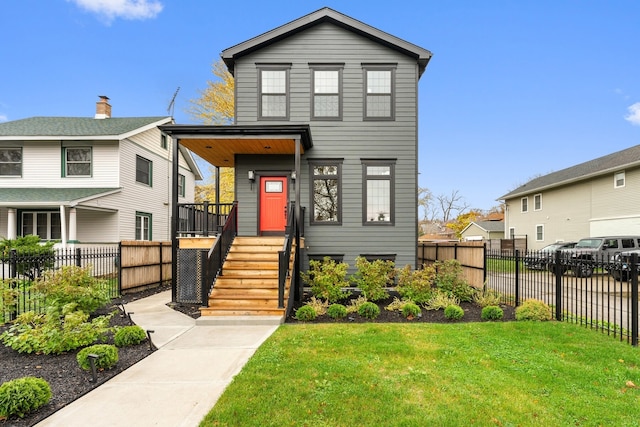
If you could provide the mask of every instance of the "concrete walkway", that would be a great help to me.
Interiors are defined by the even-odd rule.
[[[38,427],[50,426],[79,427],[148,426],[187,427],[196,426],[214,405],[226,387],[257,349],[277,328],[280,322],[279,318],[262,319],[262,325],[248,325],[241,319],[228,318],[225,324],[212,324],[212,319],[195,320],[166,306],[171,299],[170,290],[127,304],[125,308],[135,323],[146,330],[153,330],[152,341],[158,350],[139,362],[39,423]]]

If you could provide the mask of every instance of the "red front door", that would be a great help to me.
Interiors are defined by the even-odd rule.
[[[288,198],[287,183],[287,177],[276,177],[266,176],[260,178],[259,225],[261,235],[274,235],[283,234],[286,226],[286,211]]]

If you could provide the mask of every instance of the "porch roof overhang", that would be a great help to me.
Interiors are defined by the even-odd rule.
[[[209,163],[217,167],[235,167],[235,155],[242,154],[268,155],[281,154],[295,154],[296,146],[296,141],[300,141],[300,147],[301,153],[311,148],[313,144],[309,125],[227,125],[223,126],[207,125],[164,125],[159,127],[162,132],[178,140],[178,144],[185,147]]]

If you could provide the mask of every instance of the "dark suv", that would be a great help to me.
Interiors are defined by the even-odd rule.
[[[609,261],[618,253],[636,249],[640,249],[640,236],[604,236],[600,237],[595,237],[585,238],[578,241],[574,248],[562,250],[561,270],[563,273],[570,270],[578,277],[589,277],[593,274],[595,267],[600,267],[607,271],[613,271],[614,267]]]

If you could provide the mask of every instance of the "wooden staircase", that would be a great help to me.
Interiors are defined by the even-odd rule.
[[[223,275],[217,278],[212,292],[209,298],[208,307],[201,308],[201,316],[283,316],[286,309],[278,309],[278,251],[282,250],[284,237],[236,237],[228,254],[223,266]],[[290,277],[285,285],[285,306],[287,302],[290,288]]]

